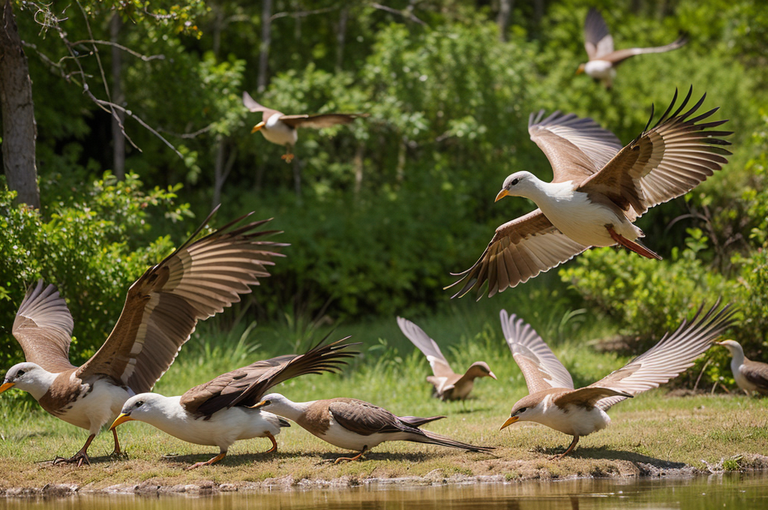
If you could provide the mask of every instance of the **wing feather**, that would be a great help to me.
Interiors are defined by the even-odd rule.
[[[309,128],[320,129],[342,124],[346,124],[350,123],[357,118],[361,118],[368,117],[368,114],[354,113],[330,113],[326,114],[306,115],[284,115],[279,118],[282,122],[294,128]]]
[[[449,378],[456,375],[445,358],[436,342],[430,337],[418,326],[412,322],[397,316],[397,323],[404,335],[426,356],[429,363],[435,376]]]

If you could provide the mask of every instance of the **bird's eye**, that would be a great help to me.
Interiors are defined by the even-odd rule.
[[[520,179],[516,178],[512,180],[511,183],[512,186],[516,185],[519,181],[519,180]]]
[[[138,401],[137,403],[136,401],[135,407],[137,408],[141,407],[144,403],[144,401]]]
[[[266,400],[264,403],[265,406],[271,405],[272,402],[270,400]]]
[[[518,414],[520,414],[524,413],[527,409],[528,408],[523,407],[518,410]]]
[[[26,373],[22,370],[19,370],[17,373],[17,377],[20,377],[24,375]]]

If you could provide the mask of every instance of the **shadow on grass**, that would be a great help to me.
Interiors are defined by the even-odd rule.
[[[569,454],[569,457],[581,459],[612,460],[622,460],[634,463],[640,463],[647,464],[662,469],[680,469],[686,467],[685,463],[666,461],[634,452],[618,450],[612,450],[606,447],[577,447],[574,451]],[[566,450],[567,444],[566,447],[552,448],[536,448],[537,452],[546,455],[552,456],[561,454]]]

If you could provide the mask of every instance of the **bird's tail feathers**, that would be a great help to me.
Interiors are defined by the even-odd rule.
[[[475,452],[489,452],[495,448],[493,447],[474,445],[462,442],[437,434],[427,431],[418,429],[424,436],[416,436],[409,439],[411,441],[462,449]]]
[[[437,416],[425,418],[420,417],[408,416],[403,417],[399,417],[399,420],[412,427],[418,428],[425,424],[438,420],[446,418],[445,416]]]

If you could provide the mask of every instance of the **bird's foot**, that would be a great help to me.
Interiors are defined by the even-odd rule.
[[[266,437],[270,439],[272,443],[272,447],[268,450],[264,452],[266,454],[273,453],[277,452],[278,448],[275,438],[271,433],[267,432],[266,433]]]
[[[334,464],[337,464],[342,461],[347,462],[358,460],[362,458],[364,452],[362,452],[357,455],[353,457],[341,457],[337,458],[334,462]]]
[[[123,451],[119,449],[115,449],[110,455],[109,457],[112,459],[123,460],[127,460],[128,458],[128,454]]]
[[[186,468],[185,470],[190,470],[205,466],[208,466],[216,463],[223,459],[226,455],[226,452],[218,455],[205,462],[198,462]]]
[[[53,465],[64,464],[75,464],[80,468],[84,463],[90,466],[90,461],[88,456],[85,451],[81,450],[69,459],[57,456],[53,461]]]
[[[294,155],[292,154],[283,154],[281,157],[281,159],[285,160],[286,163],[291,163],[294,157]]]

